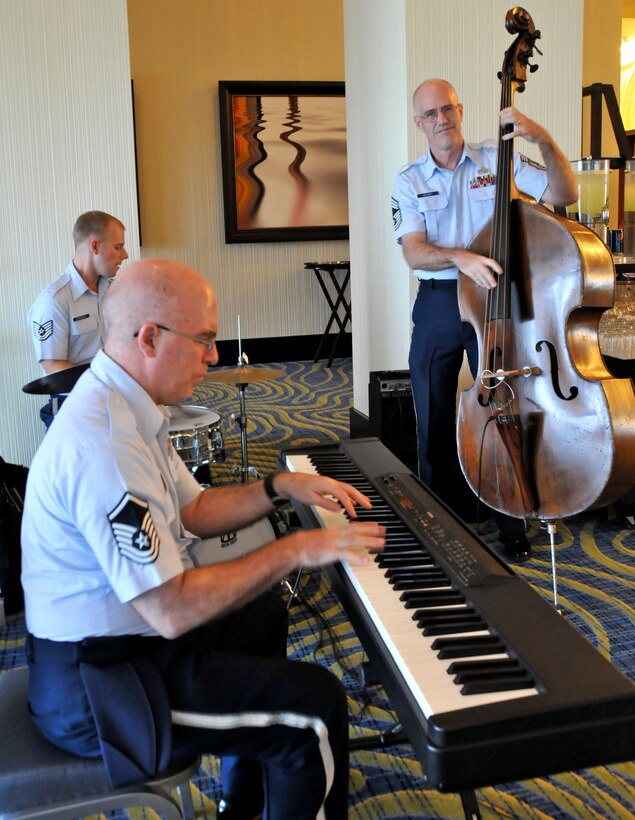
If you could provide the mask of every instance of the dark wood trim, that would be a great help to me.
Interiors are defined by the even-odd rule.
[[[234,116],[234,97],[253,97],[259,104],[262,97],[272,96],[305,97],[309,96],[326,97],[345,97],[345,82],[310,81],[306,82],[290,81],[219,81],[218,88],[220,127],[220,138],[225,228],[225,243],[240,243],[347,239],[349,235],[348,225],[333,225],[294,227],[290,226],[274,228],[242,228],[238,226],[236,138]],[[258,182],[257,175],[249,174]],[[261,160],[255,160],[254,167]]]
[[[313,361],[322,336],[316,335],[242,339],[242,351],[248,356],[250,364],[293,361]],[[238,364],[238,339],[218,341],[217,345],[219,356],[219,366],[232,366]],[[341,335],[336,352],[336,357],[350,357],[352,353],[352,338],[350,332]],[[329,334],[323,348],[326,353],[319,361],[326,364],[328,354],[336,340],[338,334]]]

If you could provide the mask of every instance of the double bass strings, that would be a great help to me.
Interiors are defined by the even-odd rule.
[[[503,274],[499,276],[497,286],[487,292],[487,306],[484,317],[483,339],[487,342],[484,347],[484,353],[489,350],[490,362],[484,362],[481,377],[482,384],[488,387],[491,402],[497,387],[504,383],[509,389],[511,397],[507,396],[496,402],[499,410],[514,399],[514,393],[506,378],[495,375],[498,370],[506,371],[507,351],[507,342],[505,330],[506,320],[509,316],[510,281],[510,208],[513,174],[513,140],[504,140],[500,137],[514,128],[510,125],[504,126],[499,124],[499,148],[497,164],[496,198],[490,246],[490,257],[496,259],[503,269]],[[512,104],[512,85],[510,77],[506,74],[502,80],[501,101],[500,110]]]

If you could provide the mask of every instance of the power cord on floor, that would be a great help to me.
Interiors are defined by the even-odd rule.
[[[370,662],[366,661],[362,662],[359,669],[353,669],[346,664],[338,648],[339,642],[331,626],[319,608],[310,602],[298,591],[300,576],[300,571],[296,579],[294,595],[290,596],[289,607],[294,600],[306,608],[315,618],[320,625],[320,630],[317,643],[310,656],[315,661],[317,652],[322,645],[322,639],[324,631],[328,632],[335,661],[352,677],[356,679],[359,687],[364,696],[362,710],[371,705],[370,688],[382,685]],[[410,742],[400,723],[396,720],[387,730],[357,737],[349,738],[349,749],[354,750],[369,750]]]

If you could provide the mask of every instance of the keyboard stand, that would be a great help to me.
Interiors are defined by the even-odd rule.
[[[464,813],[466,820],[480,820],[481,816],[475,792],[474,790],[467,790],[459,793]]]

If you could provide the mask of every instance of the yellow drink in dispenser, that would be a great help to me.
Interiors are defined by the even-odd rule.
[[[591,229],[605,242],[607,241],[609,216],[609,182],[610,164],[608,159],[584,159],[570,162],[577,183],[579,196],[577,202],[567,206],[567,216],[578,221]]]

